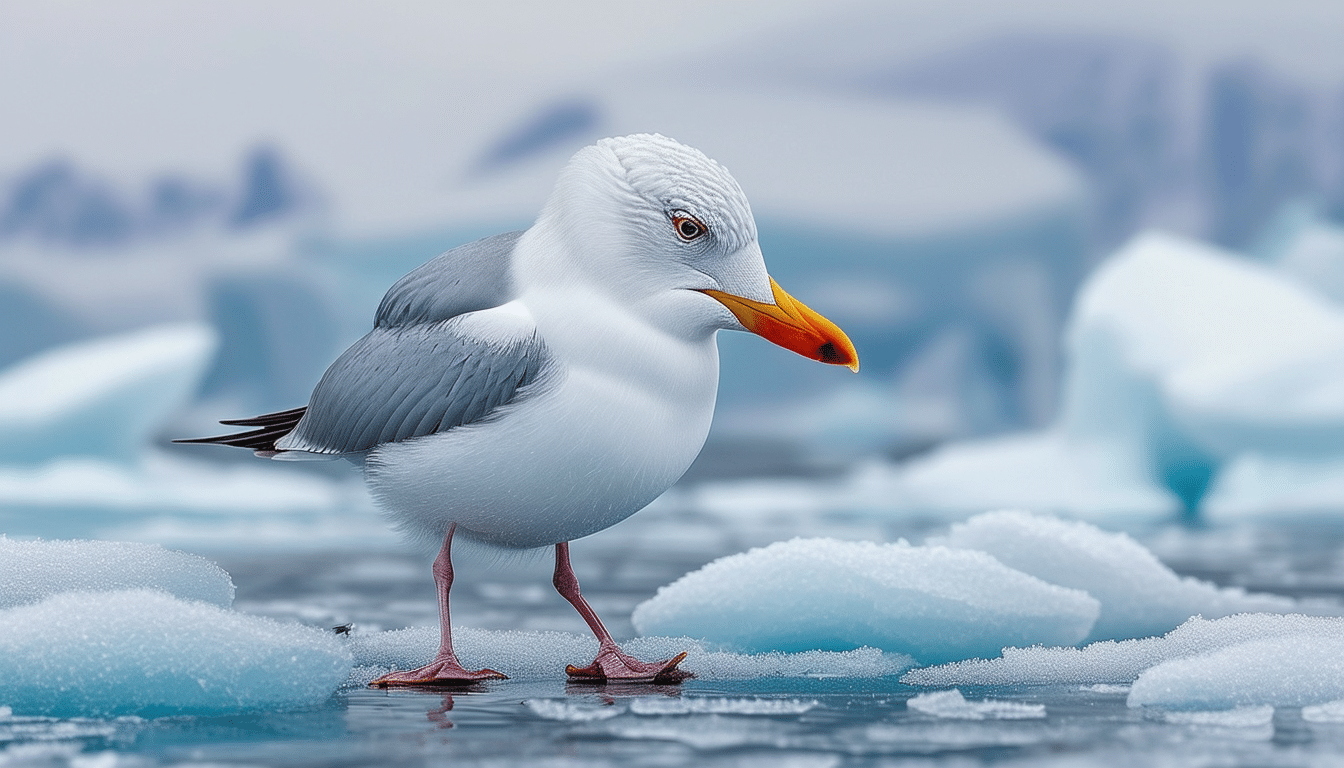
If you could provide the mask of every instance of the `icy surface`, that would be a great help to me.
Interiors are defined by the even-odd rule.
[[[704,643],[684,637],[641,637],[622,643],[624,650],[639,658],[649,660],[670,658],[684,651],[689,654],[679,667],[695,674],[699,679],[722,680],[773,677],[878,677],[898,674],[914,665],[911,657],[867,647],[843,652],[817,650],[794,653],[734,653],[707,649]],[[561,674],[566,664],[586,665],[596,655],[597,643],[590,635],[549,631],[492,631],[469,627],[453,627],[454,649],[465,667],[495,669],[516,680],[549,679]],[[430,662],[438,648],[439,636],[436,628],[423,627],[354,636],[350,641],[355,667],[349,684],[364,684],[393,669],[412,669]]]
[[[237,613],[204,603],[179,600],[159,591],[131,590],[112,592],[59,594],[40,603],[0,610],[0,699],[17,715],[82,716],[212,714],[309,706],[325,701],[350,672],[350,655],[331,633]]]
[[[1180,577],[1125,533],[1110,533],[1085,522],[1071,522],[1012,510],[978,515],[967,522],[953,526],[948,536],[932,540],[948,546],[976,550],[992,555],[1003,564],[1053,584],[1085,591],[1100,602],[1100,615],[1086,641],[1147,637],[1166,633],[1196,614],[1213,619],[1237,613],[1293,610],[1295,601],[1271,595],[1248,595],[1243,589],[1221,589],[1207,582]]]
[[[910,671],[901,678],[904,683],[927,686],[1082,684],[1129,683],[1138,680],[1145,671],[1164,663],[1199,657],[1254,641],[1281,639],[1310,644],[1312,637],[1327,643],[1344,632],[1344,619],[1297,615],[1243,614],[1215,620],[1193,618],[1162,637],[1117,641],[1101,641],[1081,648],[1067,647],[1004,648],[1000,658],[970,660]]]
[[[146,588],[165,592],[180,599],[200,601],[226,608],[233,602],[234,586],[228,574],[215,564],[200,557],[147,544],[97,541],[16,541],[0,535],[0,609],[38,602],[56,594],[73,591],[98,592]]]
[[[1086,636],[1098,614],[1098,601],[1082,592],[1051,585],[1007,567],[984,553],[940,547],[915,547],[904,542],[880,544],[819,539],[795,539],[720,559],[660,589],[656,596],[637,607],[631,619],[641,634],[688,635],[743,651],[847,650],[865,645],[908,655],[927,663],[994,654],[1007,645],[1076,643]]]
[[[1300,706],[1324,703],[1344,698],[1344,621],[1337,621],[1331,633],[1315,632],[1250,640],[1195,656],[1166,661],[1143,672],[1134,683],[1128,698],[1129,706],[1174,709],[1216,710],[1255,705]]]
[[[968,701],[958,689],[920,694],[908,700],[907,705],[910,709],[941,718],[973,720],[996,719],[1037,719],[1046,717],[1046,707],[1040,704],[1027,704],[989,699]]]
[[[66,455],[96,455],[124,459],[132,458],[171,412],[185,404],[194,391],[216,344],[214,332],[204,325],[162,326],[60,347],[28,359],[0,373],[0,463],[35,463]]]
[[[1309,722],[1332,723],[1344,723],[1344,699],[1302,707],[1302,713],[1303,719]]]

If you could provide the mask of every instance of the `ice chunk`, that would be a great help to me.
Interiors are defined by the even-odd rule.
[[[1045,705],[1033,704],[987,699],[974,701],[967,701],[959,689],[946,690],[916,695],[907,701],[907,708],[941,718],[973,720],[994,719],[1037,719],[1046,717]]]
[[[1319,704],[1344,698],[1344,621],[1337,621],[1332,634],[1316,632],[1255,639],[1195,656],[1169,660],[1144,671],[1134,683],[1127,701],[1130,707],[1157,707],[1167,709],[1217,710],[1256,705],[1299,706]]]
[[[215,564],[200,557],[148,544],[98,541],[15,541],[0,535],[0,610],[37,602],[56,594],[73,591],[97,592],[142,588],[160,590],[181,599],[201,601],[227,608],[233,601],[234,587],[228,574]]]
[[[1344,723],[1344,699],[1340,699],[1318,704],[1302,707],[1302,718],[1308,722],[1329,723]]]
[[[194,392],[216,344],[214,332],[202,325],[186,324],[154,327],[117,336],[76,343],[39,354],[0,373],[0,463],[34,463],[69,454],[130,458],[143,447],[167,415],[183,405]]]
[[[1135,681],[1144,671],[1169,660],[1188,658],[1258,639],[1295,637],[1337,638],[1344,630],[1344,619],[1297,615],[1243,614],[1215,620],[1193,618],[1162,637],[1094,643],[1083,648],[1061,647],[1005,648],[1000,658],[972,660],[913,670],[902,676],[902,683],[938,687],[1001,685],[1127,683]]]
[[[669,658],[684,651],[689,654],[679,667],[695,674],[699,679],[724,679],[770,677],[878,677],[898,674],[913,665],[912,658],[867,647],[845,652],[813,651],[798,653],[739,654],[709,650],[700,642],[686,638],[664,637],[641,637],[622,643],[625,650],[639,658],[651,660]],[[559,632],[492,631],[466,627],[453,627],[454,649],[466,667],[491,667],[516,679],[553,679],[563,672],[564,663],[588,663],[597,651],[597,643],[591,636]],[[348,684],[363,685],[392,669],[410,669],[429,663],[438,648],[439,638],[437,628],[412,628],[351,637],[350,646],[356,667]]]
[[[1237,455],[1220,468],[1201,504],[1201,515],[1212,521],[1226,522],[1263,515],[1268,512],[1283,516],[1323,515],[1336,516],[1344,503],[1344,456],[1334,455],[1313,456],[1281,455],[1252,451]]]
[[[1296,607],[1291,599],[1268,595],[1250,595],[1238,588],[1221,589],[1207,582],[1180,577],[1125,533],[1109,533],[1085,522],[1072,522],[1015,511],[1001,511],[976,516],[965,523],[954,525],[947,537],[931,540],[948,546],[984,551],[1008,566],[1053,584],[1083,590],[1100,601],[1101,613],[1087,640],[1098,640],[1146,637],[1166,633],[1196,614],[1212,619],[1243,612],[1285,612]]]
[[[523,702],[532,712],[543,719],[564,722],[589,722],[611,718],[621,714],[624,710],[609,703],[601,705],[585,704],[563,699],[528,699]]]
[[[332,633],[237,613],[204,603],[179,600],[159,591],[130,590],[113,592],[59,594],[40,603],[0,610],[0,699],[18,715],[81,716],[212,714],[316,705],[325,700],[350,674],[350,654]]]
[[[1169,723],[1227,728],[1248,728],[1266,726],[1272,724],[1274,707],[1270,705],[1239,707],[1223,710],[1166,711],[1163,718]]]
[[[815,539],[796,539],[722,558],[660,589],[655,597],[637,606],[631,618],[639,633],[696,636],[738,651],[845,650],[865,646],[907,654],[926,663],[993,655],[1006,645],[1075,643],[1087,635],[1099,611],[1097,600],[1082,592],[1052,585],[1007,567],[984,553],[946,548]]]
[[[700,714],[754,715],[766,716],[803,714],[820,705],[817,700],[772,699],[758,698],[683,698],[639,698],[631,701],[630,710],[633,714],[654,716]]]

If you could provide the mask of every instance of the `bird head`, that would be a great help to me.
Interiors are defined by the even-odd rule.
[[[667,331],[692,336],[722,329],[745,330],[811,359],[858,369],[858,356],[850,340],[836,325],[785,292],[768,274],[749,203],[740,186],[724,167],[697,150],[655,133],[605,139],[579,151],[562,172],[535,229],[551,240],[551,251],[565,254],[563,265],[557,263],[553,278],[583,274],[586,284],[599,286]]]

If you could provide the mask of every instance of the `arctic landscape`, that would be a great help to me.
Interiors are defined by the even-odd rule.
[[[748,13],[693,47],[626,20],[647,46],[607,61],[597,45],[543,82],[520,70],[482,90],[450,91],[479,112],[452,137],[385,125],[373,109],[332,121],[315,99],[300,120],[215,125],[208,150],[122,136],[125,157],[71,128],[49,132],[34,116],[0,155],[0,766],[371,765],[771,765],[1326,766],[1344,761],[1344,137],[1344,61],[1304,67],[1291,43],[1344,25],[1344,16],[1305,8],[1260,48],[1230,26],[1184,33],[1144,14],[1079,17],[1047,3],[1008,22],[973,2],[979,22],[856,1],[839,13],[800,2],[765,30]],[[170,442],[219,432],[217,421],[302,406],[326,366],[369,327],[383,292],[404,273],[444,250],[486,235],[528,227],[569,155],[597,139],[653,129],[701,148],[730,168],[750,197],[771,275],[850,334],[864,363],[859,376],[816,365],[743,333],[720,333],[721,380],[714,426],[702,455],[678,484],[629,520],[572,544],[582,589],[626,650],[644,660],[686,655],[681,684],[583,684],[565,678],[598,650],[581,617],[552,589],[549,551],[510,553],[467,544],[454,551],[453,636],[462,664],[509,676],[465,688],[370,689],[379,676],[428,664],[440,644],[430,547],[397,533],[346,461],[267,462],[240,451]],[[415,51],[406,22],[354,15],[316,35],[312,57],[388,25]],[[258,42],[275,82],[247,81],[279,115],[294,62]],[[409,55],[370,65],[367,96],[417,67]],[[554,27],[578,35],[612,9],[596,6]],[[36,12],[15,22],[38,39],[65,22]],[[391,136],[376,164],[340,142]],[[116,34],[158,36],[144,18]],[[675,61],[687,75],[659,79]]]

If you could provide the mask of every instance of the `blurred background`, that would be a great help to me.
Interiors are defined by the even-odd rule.
[[[1072,353],[1065,340],[1078,293],[1100,265],[1144,230],[1164,230],[1294,283],[1333,308],[1344,289],[1344,6],[1329,2],[1164,2],[779,0],[555,3],[133,2],[4,2],[0,10],[0,396],[0,520],[11,534],[89,532],[83,513],[138,510],[137,527],[97,526],[98,533],[171,542],[183,513],[279,509],[325,514],[359,492],[344,465],[268,468],[238,450],[168,447],[168,438],[215,433],[214,421],[302,405],[327,363],[368,328],[381,294],[401,275],[439,252],[480,236],[529,226],[570,154],[600,137],[650,130],[698,147],[731,169],[752,200],[768,265],[783,286],[850,332],[864,363],[860,377],[797,359],[744,334],[723,334],[720,408],[710,443],[687,482],[765,476],[832,477],[879,464],[887,469],[956,441],[1059,428]],[[1166,433],[1147,439],[1139,474],[1174,502],[1162,514],[1192,510],[1235,453]],[[386,535],[373,517],[343,529],[353,537]],[[257,528],[218,521],[217,535],[263,536]],[[886,474],[883,499],[913,498]],[[1315,458],[1344,450],[1333,432]],[[1045,504],[1066,511],[1079,494]]]

